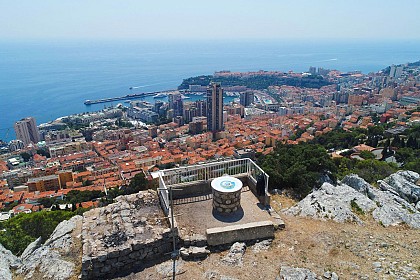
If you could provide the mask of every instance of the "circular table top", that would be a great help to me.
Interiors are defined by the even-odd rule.
[[[234,192],[239,191],[242,187],[242,183],[239,179],[229,176],[221,176],[223,177],[219,177],[212,180],[211,185],[214,190],[221,192]]]

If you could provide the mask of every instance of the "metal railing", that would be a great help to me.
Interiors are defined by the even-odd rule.
[[[181,187],[202,182],[206,182],[213,179],[224,175],[237,176],[246,176],[256,184],[258,176],[261,174],[265,177],[265,195],[268,195],[268,185],[269,177],[255,162],[248,158],[243,159],[236,159],[217,162],[213,162],[163,170],[158,171],[159,185],[159,196],[162,201],[162,206],[167,214],[170,206],[169,195],[169,188],[174,187]]]

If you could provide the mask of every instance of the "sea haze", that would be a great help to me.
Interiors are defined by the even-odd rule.
[[[13,123],[23,117],[34,116],[38,124],[52,120],[58,117],[70,114],[103,109],[104,103],[85,107],[84,100],[118,96],[138,92],[173,89],[181,83],[183,78],[204,74],[211,74],[215,71],[224,70],[240,71],[275,70],[285,71],[292,70],[298,72],[307,71],[310,66],[322,67],[344,71],[360,70],[365,73],[380,70],[392,64],[398,64],[420,60],[420,42],[407,41],[403,42],[379,41],[352,41],[347,41],[163,41],[145,42],[123,41],[84,41],[38,42],[32,41],[10,42],[0,41],[0,139],[9,140],[14,139]],[[140,87],[131,92],[128,87]],[[9,137],[5,138],[8,127],[10,130]]]

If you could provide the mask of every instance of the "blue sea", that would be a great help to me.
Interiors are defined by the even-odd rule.
[[[242,71],[273,70],[302,72],[313,66],[346,71],[359,70],[365,73],[380,70],[392,64],[398,64],[420,60],[420,41],[310,41],[296,40],[294,41],[155,41],[151,42],[121,41],[0,41],[0,139],[9,141],[14,138],[13,123],[21,118],[29,116],[35,117],[38,124],[69,114],[98,110],[111,104],[101,104],[86,106],[82,103],[87,99],[96,99],[150,91],[174,89],[187,77],[213,73],[221,70]],[[132,91],[129,87],[138,87]]]

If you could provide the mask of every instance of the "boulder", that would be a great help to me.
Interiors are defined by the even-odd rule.
[[[180,254],[183,260],[188,260],[205,259],[210,253],[210,251],[205,248],[207,247],[194,247],[184,248],[184,247],[180,249]]]
[[[278,279],[285,280],[315,280],[317,279],[317,275],[311,271],[307,269],[303,268],[298,268],[287,266],[281,266],[280,271],[280,278]]]
[[[270,247],[272,242],[272,239],[269,239],[265,240],[258,242],[253,245],[252,250],[255,254],[256,253],[263,251],[267,251]]]
[[[246,245],[245,243],[235,242],[231,247],[227,255],[222,259],[222,263],[226,265],[233,266],[242,266],[242,259],[246,249]]]

